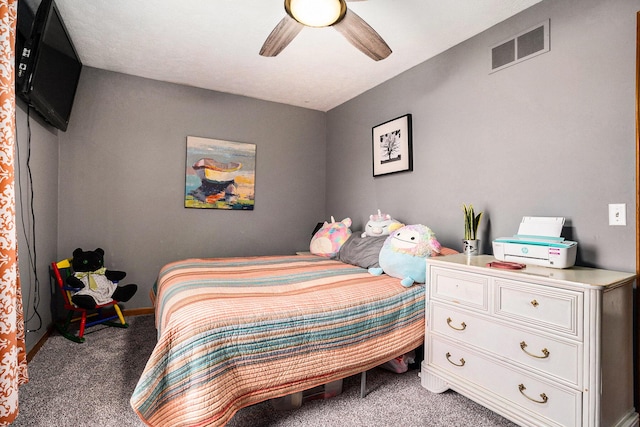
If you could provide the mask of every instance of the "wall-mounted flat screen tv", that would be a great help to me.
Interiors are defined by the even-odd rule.
[[[53,0],[42,0],[35,15],[29,36],[25,37],[24,46],[21,52],[15,52],[21,56],[16,71],[16,93],[31,106],[48,122],[62,131],[66,131],[82,67],[81,62],[55,3]],[[21,15],[19,11],[18,21]]]

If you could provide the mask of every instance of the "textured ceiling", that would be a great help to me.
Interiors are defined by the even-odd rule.
[[[89,66],[148,78],[241,95],[323,111],[327,111],[531,6],[541,0],[368,0],[348,3],[348,7],[373,27],[385,40],[394,52],[389,57],[378,62],[371,60],[352,46],[333,28],[305,28],[278,57],[268,58],[257,55],[263,42],[285,13],[282,0],[55,0],[83,63]]]

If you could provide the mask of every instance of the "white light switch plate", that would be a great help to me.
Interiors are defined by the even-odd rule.
[[[626,226],[626,204],[609,204],[609,225],[616,226]]]

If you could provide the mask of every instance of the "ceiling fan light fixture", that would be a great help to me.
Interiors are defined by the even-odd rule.
[[[344,0],[285,0],[285,9],[288,14],[297,21],[304,25],[312,27],[325,27],[330,26],[340,21],[344,16],[346,12],[346,4]]]

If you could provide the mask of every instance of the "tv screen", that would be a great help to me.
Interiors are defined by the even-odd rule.
[[[53,0],[43,0],[37,10],[30,35],[25,42],[17,72],[18,94],[47,121],[60,130],[66,131],[82,66],[76,51],[56,5]]]

